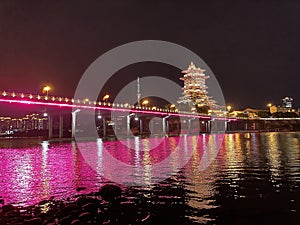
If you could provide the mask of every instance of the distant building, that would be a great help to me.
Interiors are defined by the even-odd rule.
[[[47,117],[43,117],[38,114],[29,114],[24,117],[20,118],[4,117],[0,117],[0,133],[8,133],[6,132],[11,131],[18,132],[16,131],[25,132],[32,130],[45,130],[47,129],[48,119]]]
[[[270,108],[270,113],[272,114],[277,113],[281,113],[296,112],[296,110],[292,108],[293,106],[293,98],[289,97],[286,97],[281,100],[281,105],[272,105]]]
[[[197,67],[191,62],[187,70],[181,72],[185,75],[179,79],[184,81],[183,94],[182,92],[183,96],[180,97],[178,101],[179,104],[185,104],[190,106],[192,110],[197,110],[199,112],[203,111],[203,113],[207,113],[207,111],[216,108],[216,103],[211,96],[208,96],[207,87],[205,83],[206,79],[210,77],[204,74],[205,70],[201,69],[202,68]]]
[[[0,117],[0,133],[4,133],[10,129],[10,125],[11,117]]]
[[[230,113],[230,116],[245,117],[252,118],[256,118],[260,117],[260,116],[268,113],[268,111],[264,109],[245,108],[244,110],[238,111],[236,110]]]
[[[273,105],[273,106],[270,107],[270,112],[271,114],[276,113],[280,113],[293,112],[293,109],[289,108],[290,107],[285,107]]]
[[[297,113],[295,114],[299,115],[299,111],[298,113],[295,109],[286,107],[278,106],[274,105],[270,107],[270,112],[271,114],[278,113]]]
[[[287,108],[292,108],[293,98],[289,97],[286,97],[282,99],[282,107]]]

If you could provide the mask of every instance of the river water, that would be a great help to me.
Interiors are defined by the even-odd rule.
[[[82,186],[87,188],[81,192],[88,193],[97,190],[111,178],[115,181],[119,177],[126,196],[137,204],[144,210],[154,215],[156,219],[155,225],[167,220],[169,224],[297,224],[300,217],[300,133],[240,133],[220,135],[210,135],[141,139],[129,139],[125,144],[117,141],[109,141],[103,142],[99,140],[95,143],[84,142],[84,149],[95,149],[96,155],[90,164],[81,147],[74,142],[49,142],[36,139],[0,139],[0,195],[6,204],[30,205],[53,196],[57,199],[65,199],[79,193],[75,189]],[[105,148],[117,160],[133,167],[139,164],[147,168],[133,177],[144,186],[127,186],[123,176],[127,170],[109,166],[101,151]],[[167,160],[160,172],[168,175],[162,178],[156,174],[158,170],[147,170],[148,167]],[[174,157],[170,157],[173,152],[177,152]]]

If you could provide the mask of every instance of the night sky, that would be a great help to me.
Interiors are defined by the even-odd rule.
[[[246,1],[142,1],[138,0],[82,1],[25,1],[1,0],[0,5],[0,90],[13,91],[29,93],[40,93],[44,84],[51,84],[54,88],[52,95],[73,97],[75,89],[80,78],[89,65],[99,56],[109,50],[122,44],[134,41],[153,39],[173,42],[188,48],[200,56],[209,66],[217,78],[223,91],[227,103],[233,105],[235,109],[250,107],[264,108],[268,102],[280,103],[280,99],[286,96],[290,96],[294,98],[296,106],[300,106],[300,59],[300,1],[256,1],[252,0]],[[103,93],[109,91],[113,94],[123,85],[139,76],[155,75],[166,76],[181,84],[179,80],[181,70],[157,63],[144,63],[140,65],[132,65],[119,71],[112,79],[113,84],[107,84],[107,90],[102,90]]]

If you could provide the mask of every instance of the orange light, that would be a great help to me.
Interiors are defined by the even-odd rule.
[[[48,95],[48,94],[51,89],[51,87],[47,85],[48,86],[43,87],[43,88],[42,92],[47,95]]]
[[[110,97],[107,93],[103,98],[102,100],[104,101],[108,99]]]
[[[142,105],[146,105],[150,102],[148,100],[144,100],[142,103]]]

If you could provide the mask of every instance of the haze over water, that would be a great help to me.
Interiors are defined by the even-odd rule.
[[[250,133],[238,134],[226,134],[216,159],[213,151],[203,149],[203,142],[210,139],[210,135],[190,136],[186,137],[187,147],[193,149],[193,156],[186,166],[178,173],[160,183],[143,187],[123,187],[126,197],[140,205],[146,211],[153,212],[159,218],[166,218],[173,224],[202,224],[207,223],[230,224],[274,224],[278,223],[296,224],[300,216],[300,133]],[[98,172],[93,170],[86,162],[74,142],[45,142],[35,139],[1,139],[0,144],[0,195],[5,200],[5,204],[14,203],[21,205],[29,205],[54,196],[59,199],[65,199],[79,193],[75,189],[81,187],[86,187],[85,193],[98,190],[107,180],[101,176],[101,164]],[[119,141],[110,141],[97,143],[111,149],[110,153],[119,160],[133,165],[139,159],[141,163],[157,162],[166,158],[171,153],[178,142],[179,137],[165,138],[162,145],[152,151],[135,152],[125,148]],[[131,139],[132,144],[137,144],[146,150],[158,140],[154,139]],[[199,171],[199,163],[203,157],[214,159],[207,169]]]

